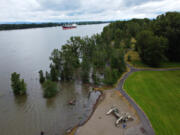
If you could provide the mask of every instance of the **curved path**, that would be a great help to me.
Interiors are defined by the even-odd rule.
[[[160,69],[146,68],[135,68],[128,64],[127,63],[127,67],[131,70],[127,72],[121,79],[117,86],[116,90],[119,90],[121,93],[129,102],[134,108],[136,111],[139,117],[142,122],[144,130],[145,130],[145,134],[148,135],[155,135],[154,129],[153,129],[151,124],[147,116],[146,115],[135,102],[123,89],[123,85],[125,81],[128,77],[128,76],[134,72],[141,71],[165,71],[176,70],[180,70],[180,68],[164,68]]]

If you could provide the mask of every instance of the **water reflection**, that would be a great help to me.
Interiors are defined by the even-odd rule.
[[[25,105],[27,100],[27,95],[22,95],[24,96],[14,96],[14,100],[16,105],[20,106],[20,107]]]
[[[56,108],[56,104],[55,103],[56,97],[48,99],[46,99],[46,106],[49,108]]]

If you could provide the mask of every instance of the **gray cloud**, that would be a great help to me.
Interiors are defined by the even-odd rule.
[[[143,18],[145,17],[150,18],[154,18],[158,15],[165,12],[170,11],[180,11],[180,0],[87,0],[32,0],[0,0],[0,22],[15,21],[62,21],[75,20],[79,21],[90,20],[117,20],[122,19],[139,18]]]
[[[164,1],[162,0],[125,0],[124,3],[125,6],[128,7],[139,5],[150,2],[160,1]]]
[[[47,10],[52,10],[61,11],[76,10],[81,7],[81,3],[80,0],[37,0],[37,1],[42,9]]]

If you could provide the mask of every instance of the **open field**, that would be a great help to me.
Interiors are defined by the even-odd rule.
[[[139,68],[146,68],[149,66],[144,64],[143,64],[140,58],[138,53],[135,51],[129,50],[131,51],[128,51],[125,57],[126,61],[127,61],[128,54],[131,58],[130,65],[131,63],[134,67]],[[161,64],[159,68],[169,68],[180,67],[180,63],[176,62],[165,62],[161,63]]]
[[[124,88],[133,99],[137,102],[147,115],[149,118],[155,131],[156,135],[178,135],[180,132],[180,127],[179,129],[180,121],[180,71],[139,71],[141,72],[136,72],[129,76],[125,82],[124,87]]]

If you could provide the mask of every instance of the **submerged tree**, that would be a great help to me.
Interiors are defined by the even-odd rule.
[[[51,80],[51,78],[50,74],[46,71],[46,77],[45,75],[46,80]]]
[[[15,72],[11,74],[11,86],[15,95],[22,95],[26,94],[26,82],[25,84],[24,79],[20,79],[20,74],[18,74]]]
[[[50,98],[56,95],[58,91],[57,84],[57,83],[50,80],[46,80],[43,84],[44,96],[46,98]]]
[[[40,69],[39,73],[40,79],[39,80],[41,84],[44,83],[45,79],[42,69],[41,71]]]
[[[50,79],[53,81],[58,81],[59,73],[59,72],[55,67],[55,66],[51,64],[50,67]]]

